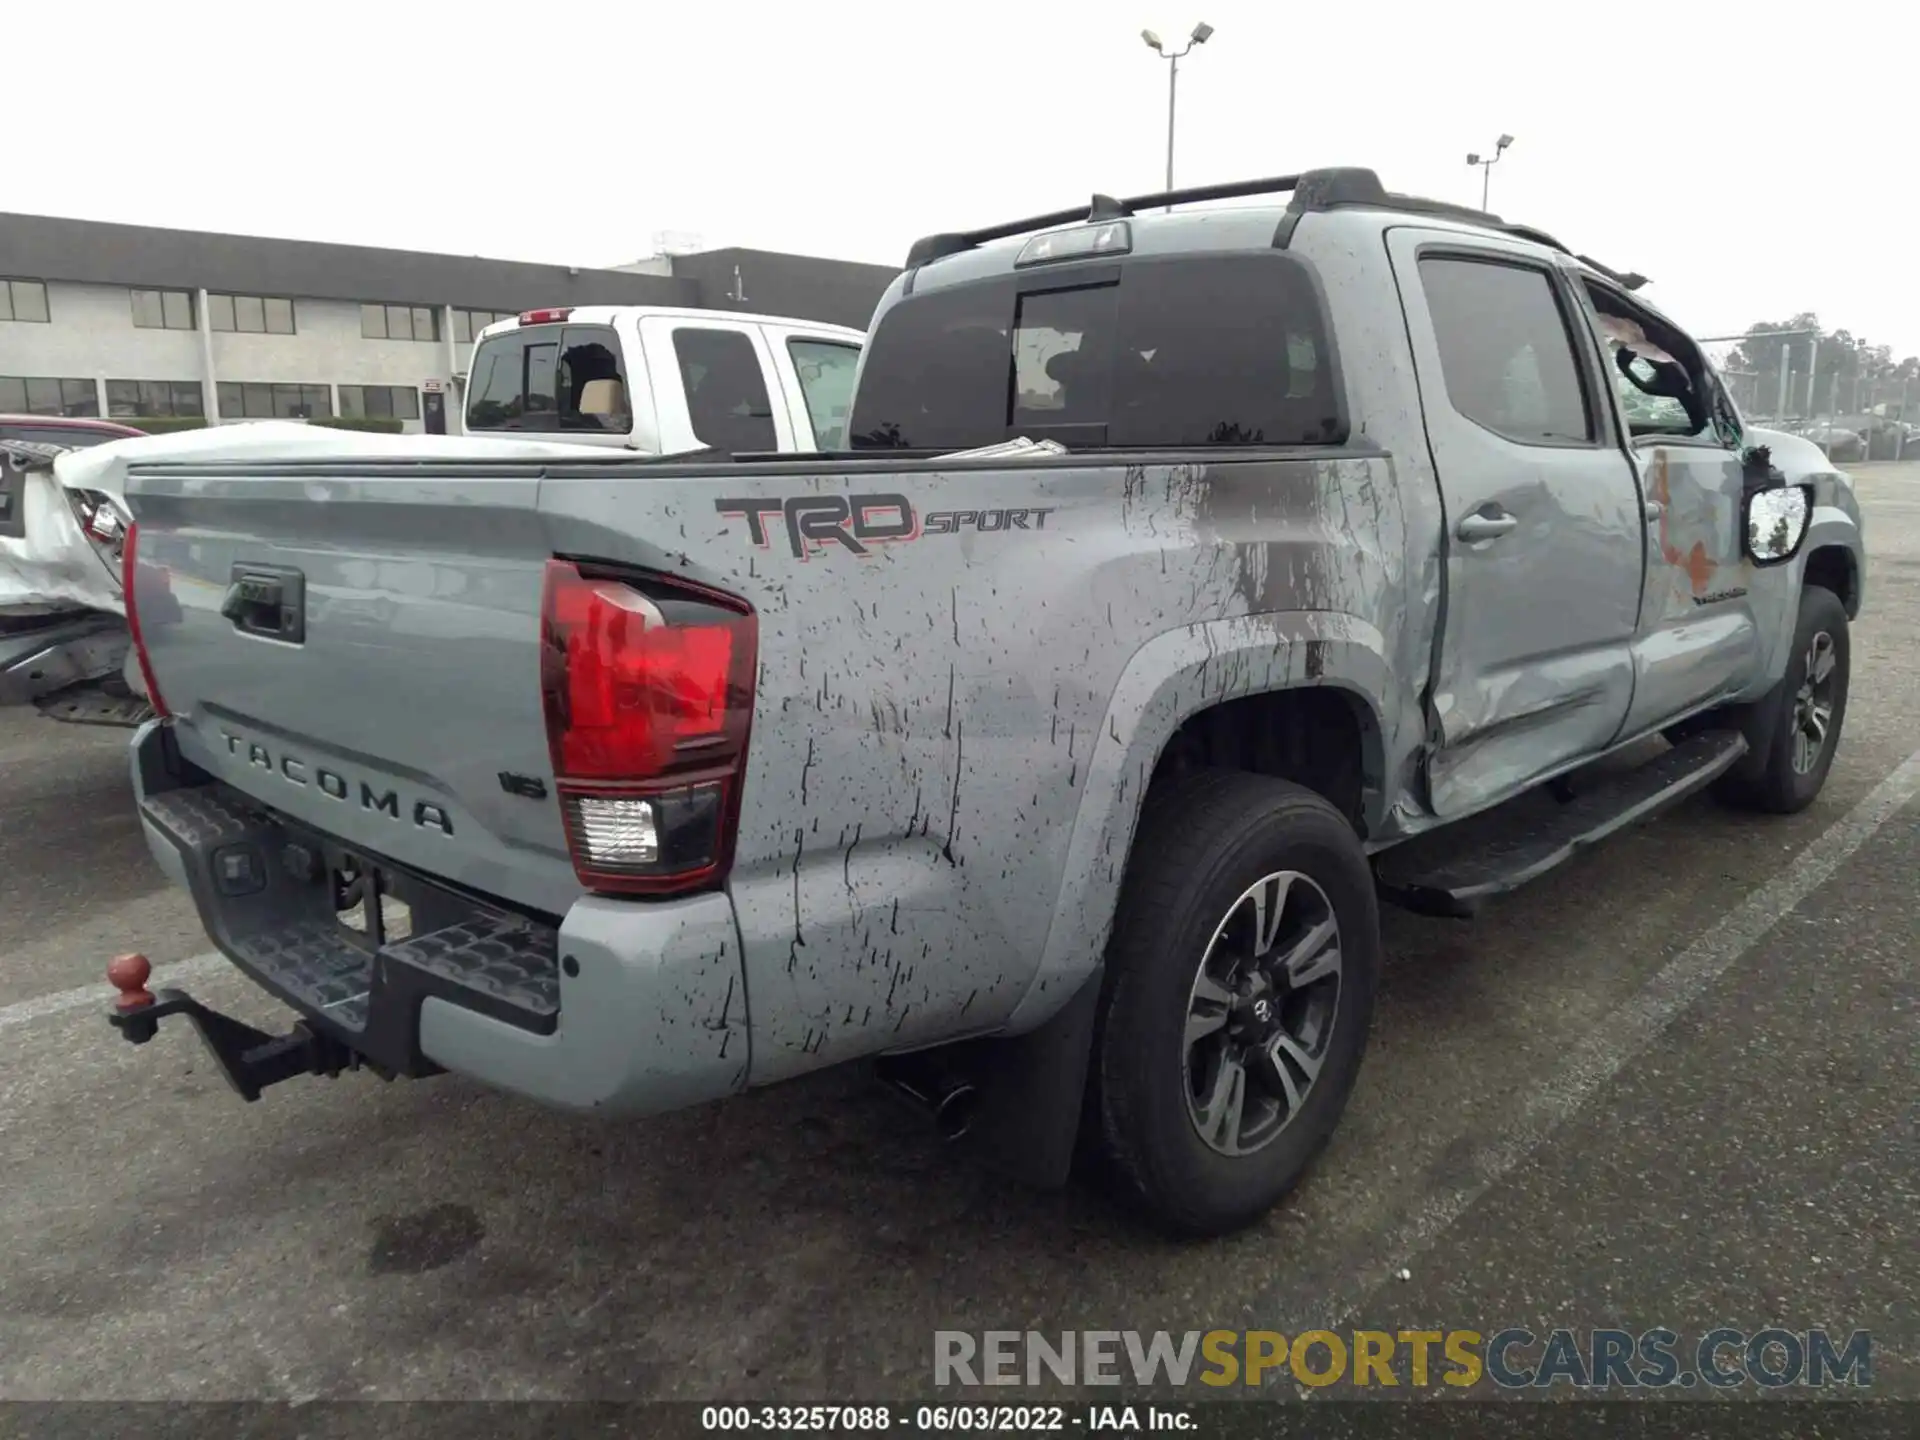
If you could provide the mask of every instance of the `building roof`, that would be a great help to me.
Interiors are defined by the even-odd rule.
[[[510,311],[543,306],[642,305],[754,309],[863,328],[897,268],[746,250],[723,250],[673,258],[671,276],[339,244],[215,233],[0,212],[0,251],[7,275],[65,282],[222,291],[296,298],[442,305]]]

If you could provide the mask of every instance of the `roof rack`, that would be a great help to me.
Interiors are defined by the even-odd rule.
[[[1287,219],[1282,234],[1290,233],[1291,223],[1299,214],[1355,207],[1376,208],[1455,219],[1506,233],[1572,255],[1568,247],[1540,230],[1507,222],[1492,213],[1450,203],[1388,192],[1373,169],[1354,167],[1329,167],[1288,175],[1158,192],[1120,199],[1096,193],[1087,205],[967,231],[932,234],[914,242],[904,267],[909,271],[990,242],[1054,227],[1126,219],[1143,209],[1267,195],[1290,194]],[[1647,284],[1644,276],[1616,272],[1584,256],[1573,257],[1630,290]]]

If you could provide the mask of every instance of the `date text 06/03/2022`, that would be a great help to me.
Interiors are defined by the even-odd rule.
[[[700,1417],[703,1431],[736,1432],[853,1434],[898,1431],[924,1434],[958,1432],[977,1433],[1066,1432],[1175,1433],[1196,1431],[1198,1420],[1185,1410],[1128,1404],[1091,1406],[948,1404],[910,1406],[705,1406]]]

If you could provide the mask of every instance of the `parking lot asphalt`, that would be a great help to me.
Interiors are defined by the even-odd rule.
[[[852,1074],[827,1074],[694,1112],[618,1125],[547,1114],[451,1077],[390,1085],[365,1075],[284,1084],[243,1105],[177,1025],[142,1049],[120,1043],[105,1022],[105,960],[129,947],[183,967],[200,997],[263,1024],[283,1012],[207,952],[187,899],[167,889],[140,842],[125,775],[124,737],[0,711],[0,1397],[63,1399],[501,1398],[879,1400],[927,1393],[935,1329],[1530,1328],[1870,1330],[1875,1393],[1920,1398],[1920,1324],[1914,1275],[1920,1170],[1915,1100],[1920,929],[1920,464],[1860,471],[1872,558],[1844,738],[1824,796],[1801,816],[1758,821],[1700,799],[1575,861],[1468,923],[1386,913],[1388,960],[1372,1049],[1343,1128],[1307,1184],[1254,1232],[1200,1246],[1153,1239],[1088,1184],[1037,1197],[955,1163],[917,1118]]]

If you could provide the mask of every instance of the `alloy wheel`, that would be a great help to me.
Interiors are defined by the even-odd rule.
[[[1830,736],[1835,705],[1837,658],[1832,636],[1824,630],[1813,635],[1804,658],[1802,682],[1796,695],[1793,713],[1791,763],[1795,772],[1802,775],[1810,774],[1819,762]]]
[[[1331,902],[1316,881],[1299,872],[1281,871],[1258,879],[1235,900],[1212,934],[1191,988],[1186,1019],[1184,1054],[1189,1115],[1199,1135],[1213,1150],[1228,1156],[1248,1155],[1272,1142],[1302,1109],[1326,1057],[1339,1005],[1342,968],[1339,925]]]

